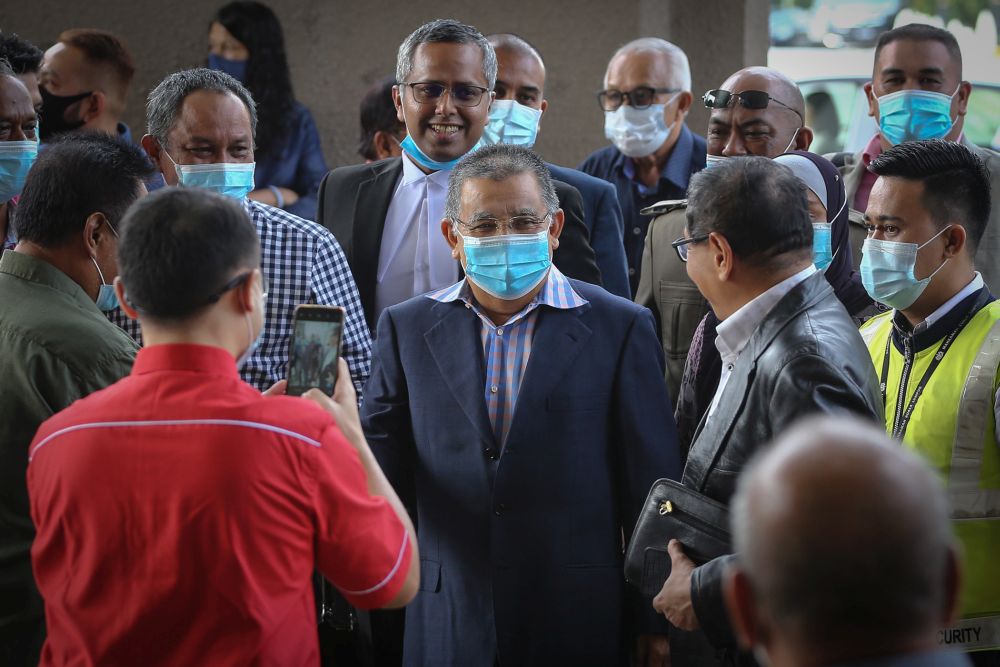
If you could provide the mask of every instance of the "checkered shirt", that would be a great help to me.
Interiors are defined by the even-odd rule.
[[[270,284],[265,309],[265,325],[258,347],[241,368],[241,377],[262,391],[286,376],[293,312],[296,305],[307,303],[342,306],[346,316],[343,334],[343,353],[360,399],[363,387],[370,373],[371,341],[354,279],[340,245],[326,228],[276,208],[244,198],[243,205],[253,222],[260,240],[262,252],[261,269]],[[141,345],[141,336],[138,323],[129,319],[117,308],[107,314],[110,321],[123,329]]]
[[[531,354],[534,331],[540,306],[546,306],[557,309],[574,309],[589,302],[578,294],[564,275],[552,266],[540,293],[520,311],[499,327],[480,309],[465,279],[449,287],[429,293],[427,297],[443,303],[462,301],[466,307],[477,315],[481,323],[481,339],[486,365],[485,399],[489,416],[497,443],[502,447],[505,443],[516,404],[520,385]]]

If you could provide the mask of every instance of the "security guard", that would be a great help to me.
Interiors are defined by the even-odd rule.
[[[973,664],[993,664],[1000,656],[1000,456],[996,424],[1000,361],[1000,305],[975,269],[973,257],[990,215],[990,180],[982,160],[962,144],[939,141],[918,141],[899,144],[881,154],[868,168],[879,176],[872,190],[865,217],[869,235],[863,246],[861,277],[871,297],[893,309],[868,321],[861,329],[880,380],[888,432],[924,456],[938,472],[948,491],[956,534],[963,543],[966,575],[962,592],[962,619],[956,628],[939,632],[941,644],[959,644],[972,653]]]

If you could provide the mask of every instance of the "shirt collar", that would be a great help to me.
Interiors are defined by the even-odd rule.
[[[694,144],[694,137],[686,125],[682,124],[680,134],[663,167],[660,174],[660,180],[666,180],[678,188],[686,191],[692,171],[690,166]],[[632,159],[619,152],[619,158],[618,162],[623,174],[631,181],[635,182],[642,193],[650,194],[658,190],[658,187],[649,188],[635,181],[635,167]]]
[[[548,306],[552,308],[568,310],[590,303],[575,290],[569,280],[553,264],[550,268],[541,291],[514,319],[540,305]],[[427,298],[444,303],[461,301],[472,307],[478,306],[466,278],[453,285],[427,294]]]
[[[745,304],[716,327],[717,334],[716,345],[724,361],[731,361],[740,354],[752,335],[774,307],[795,287],[817,271],[814,265],[810,266],[778,283]]]
[[[446,188],[451,169],[445,169],[431,172],[430,174],[424,173],[410,157],[404,151],[402,154],[403,173],[400,183],[400,187],[414,183],[427,182]]]
[[[138,353],[132,369],[132,375],[137,375],[161,371],[180,371],[227,376],[239,378],[235,360],[229,352],[219,347],[195,344],[161,344],[142,348]]]
[[[100,314],[93,299],[86,294],[81,286],[62,271],[43,259],[37,258],[24,253],[6,250],[0,259],[0,272],[52,288],[70,297],[82,307]]]
[[[973,280],[933,312],[923,321],[917,324],[913,329],[913,334],[919,334],[928,329],[953,309],[956,305],[975,292],[979,290],[984,286],[984,282],[979,272],[976,272]]]

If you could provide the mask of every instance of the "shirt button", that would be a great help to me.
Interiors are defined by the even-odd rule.
[[[633,230],[633,234],[636,235],[640,235],[642,231],[640,227],[635,227]]]
[[[502,328],[498,328],[497,331],[496,330],[498,336],[502,336],[503,334],[503,330]]]
[[[628,271],[628,272],[630,276],[634,276],[636,272],[636,270],[634,267],[630,267]]]
[[[498,386],[496,385],[491,385],[490,389],[491,393],[495,393],[494,394],[498,392]]]

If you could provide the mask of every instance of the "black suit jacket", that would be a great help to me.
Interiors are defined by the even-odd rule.
[[[343,249],[355,278],[366,319],[371,330],[375,330],[374,311],[378,260],[386,216],[395,189],[402,175],[402,158],[391,158],[373,163],[343,167],[332,170],[325,176],[319,190],[317,221],[332,232]],[[553,261],[562,273],[570,277],[601,286],[601,278],[584,220],[582,197],[577,189],[559,181],[554,181],[559,203],[565,215],[565,223]]]

